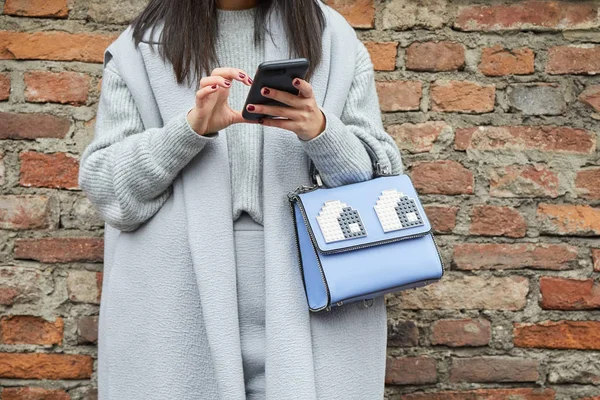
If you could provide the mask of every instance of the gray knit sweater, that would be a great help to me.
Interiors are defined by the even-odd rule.
[[[210,141],[223,134],[227,135],[232,187],[232,205],[234,220],[245,210],[257,222],[262,224],[262,126],[253,124],[234,124],[215,134],[206,136],[198,135],[188,124],[185,111],[165,123],[163,127],[145,130],[131,93],[111,60],[105,66],[102,82],[102,92],[99,102],[95,137],[81,156],[80,163],[79,182],[95,200],[95,207],[106,221],[122,220],[123,202],[130,209],[153,211],[145,199],[164,195],[140,182],[157,181],[156,187],[165,187],[174,179],[182,168]],[[379,113],[371,59],[364,45],[360,42],[354,80],[341,117],[329,116],[327,110],[323,109],[326,119],[325,131],[309,141],[298,139],[318,170],[325,185],[334,186],[371,178],[358,172],[368,170],[368,166],[357,165],[364,151],[363,142],[352,132],[356,129],[375,130],[365,118],[354,118],[355,111],[369,106],[370,112]],[[243,10],[218,10],[220,36],[217,40],[217,48],[220,65],[241,68],[253,76],[263,57],[263,46],[253,47],[254,8]],[[233,109],[241,110],[249,88],[242,83],[234,81],[230,89],[229,103]],[[401,159],[393,160],[393,170],[402,170]],[[147,145],[137,146],[132,136],[139,136]],[[148,154],[140,154],[140,149],[149,149]],[[117,226],[122,230],[129,230],[129,226]]]

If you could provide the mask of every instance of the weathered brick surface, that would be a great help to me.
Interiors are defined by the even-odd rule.
[[[524,268],[560,270],[575,268],[578,257],[578,249],[574,246],[559,244],[545,244],[523,243],[512,244],[500,243],[466,243],[454,245],[453,264],[457,269],[467,270],[490,269],[517,269]]]
[[[600,350],[600,321],[546,321],[534,324],[524,323],[515,323],[513,333],[515,346],[520,347],[526,347],[556,349],[583,349]]]
[[[31,353],[0,353],[0,378],[23,379],[47,379],[51,380],[66,379],[88,379],[92,376],[93,360],[89,355],[69,354],[53,354]]]
[[[488,345],[491,339],[491,325],[490,321],[483,319],[463,319],[461,320],[440,320],[435,322],[432,327],[431,343],[434,345],[443,345],[452,347],[475,346],[483,346]]]
[[[387,363],[385,380],[386,384],[399,385],[409,385],[435,383],[437,380],[436,360],[430,357],[423,356],[421,357],[388,358]]]
[[[28,151],[20,154],[19,157],[21,162],[20,177],[20,185],[28,187],[42,187],[64,189],[78,189],[79,160],[73,156],[63,153],[46,154],[37,152]]]
[[[384,112],[401,111],[418,110],[420,107],[420,103],[422,95],[422,83],[419,81],[377,81],[376,86],[381,110]]]
[[[563,153],[590,154],[596,150],[596,141],[594,133],[583,129],[553,126],[509,126],[495,127],[482,126],[471,128],[460,129],[456,130],[455,145],[456,150],[476,149],[481,150],[506,150],[521,151],[526,150]]]
[[[26,87],[25,94],[25,99],[30,102],[52,102],[75,105],[85,104],[88,97],[88,89],[90,82],[90,77],[84,74],[73,72],[63,72],[57,73],[41,71],[32,71],[24,74],[24,79]]]
[[[15,259],[26,259],[39,261],[45,263],[91,262],[102,262],[104,254],[104,242],[102,238],[86,238],[68,237],[60,238],[25,239],[18,239],[15,243]]]
[[[0,74],[0,101],[8,100],[10,95],[11,82],[10,75],[6,73],[2,74]]]
[[[451,382],[535,382],[539,377],[539,365],[538,360],[512,357],[485,356],[487,357],[457,358],[453,358],[450,375]]]
[[[507,49],[497,44],[496,46],[484,48],[481,54],[481,61],[479,65],[479,69],[482,74],[489,76],[523,75],[534,74],[534,66],[535,54],[531,49],[525,48]]]
[[[401,151],[406,173],[411,177],[430,222],[446,271],[440,283],[388,295],[386,399],[475,400],[575,400],[598,397],[600,340],[598,332],[600,252],[600,161],[598,148],[600,111],[600,2],[593,0],[482,0],[474,1],[426,0],[324,0],[347,20],[369,51],[375,69],[374,80],[384,128]],[[0,304],[4,312],[0,317],[0,398],[12,400],[97,400],[97,354],[99,305],[102,297],[104,221],[77,185],[78,161],[94,134],[101,83],[103,51],[147,4],[149,0],[0,0],[0,189]]]
[[[66,391],[59,389],[47,389],[36,387],[21,387],[13,388],[5,387],[2,391],[2,399],[5,400],[70,400],[71,398]]]
[[[436,81],[431,88],[431,109],[434,111],[472,113],[483,113],[493,111],[495,100],[495,87],[492,85],[483,85],[473,82],[447,81]]]
[[[465,66],[465,50],[462,44],[454,42],[414,42],[406,49],[406,68],[410,70],[421,71],[449,71],[458,70]]]
[[[546,72],[550,74],[596,74],[600,73],[600,46],[587,47],[565,46],[552,47],[548,51],[548,61],[546,67]]]
[[[46,320],[40,317],[30,316],[8,316],[0,319],[0,343],[7,344],[32,344],[45,345],[62,344],[63,336],[64,320],[59,317],[52,321]]]
[[[584,29],[598,26],[598,5],[593,2],[580,2],[581,4],[565,1],[519,1],[514,4],[499,4],[461,7],[454,26],[459,29],[469,31],[481,30],[486,31],[527,29],[532,30]]]
[[[65,118],[55,116],[50,114],[38,113],[16,113],[0,112],[0,139],[25,139],[48,138],[64,138],[70,128],[70,121]]]
[[[40,17],[67,18],[69,12],[67,0],[6,0],[4,7],[4,14],[17,16]]]
[[[546,309],[565,310],[587,310],[600,309],[600,284],[592,278],[584,280],[545,276],[540,278],[540,290],[542,297],[540,304],[542,308]]]
[[[496,236],[504,236],[516,238],[525,236],[527,229],[527,223],[519,211],[509,207],[504,207],[485,205],[478,205],[473,208],[471,215],[471,223],[469,233],[473,235]]]
[[[474,178],[472,172],[456,161],[446,160],[441,161],[416,163],[413,167],[410,174],[413,183],[418,192],[425,194],[430,193],[449,194],[469,194],[473,193]]]
[[[390,125],[387,130],[390,135],[395,139],[396,143],[400,149],[413,153],[431,152],[434,143],[443,132],[452,130],[446,123],[439,121],[434,122],[429,122],[416,124],[406,123],[398,125]]]

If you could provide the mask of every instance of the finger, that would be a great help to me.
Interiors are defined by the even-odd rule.
[[[295,121],[291,120],[278,119],[264,118],[260,118],[257,122],[265,126],[277,127],[279,128],[286,129],[292,131],[297,128],[297,124]]]
[[[234,117],[232,123],[243,123],[258,124],[258,121],[256,120],[249,120],[244,118],[241,112],[237,111],[234,112]]]
[[[219,85],[215,84],[211,86],[206,86],[196,92],[196,97],[195,101],[198,108],[203,110],[212,108],[218,97],[216,96],[210,96],[214,93],[221,89]]]
[[[299,119],[301,111],[298,109],[290,107],[282,106],[263,105],[257,104],[248,104],[247,110],[252,113],[257,113],[266,114],[271,116],[284,117],[293,120]]]
[[[313,92],[312,85],[306,81],[300,78],[295,78],[293,81],[293,85],[297,88],[299,89],[299,96],[307,98],[309,98],[313,97]]]
[[[247,72],[241,69],[224,67],[220,67],[212,70],[211,75],[217,75],[232,80],[237,80],[242,82],[247,85],[251,85],[252,80],[250,78]]]
[[[261,94],[264,96],[281,102],[295,108],[300,108],[302,104],[305,100],[297,95],[284,91],[267,87],[263,87],[261,90]]]
[[[200,88],[206,87],[207,86],[211,86],[216,84],[225,88],[227,88],[231,87],[231,85],[232,81],[228,78],[216,75],[217,76],[209,76],[201,78],[200,83]]]

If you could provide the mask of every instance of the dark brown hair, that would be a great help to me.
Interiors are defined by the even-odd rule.
[[[154,37],[154,30],[158,24],[165,23],[161,33],[159,51],[161,57],[172,64],[178,83],[191,84],[191,79],[199,79],[204,71],[208,76],[218,63],[215,44],[218,33],[217,14],[217,0],[150,0],[144,10],[131,22],[136,47],[142,39],[146,30],[151,28],[150,37]],[[289,58],[304,57],[309,60],[310,65],[306,78],[308,82],[321,60],[322,36],[325,25],[325,18],[317,0],[259,0],[256,6],[254,39],[255,43],[264,38],[266,33],[266,20],[269,12],[276,9],[281,13],[290,51]]]

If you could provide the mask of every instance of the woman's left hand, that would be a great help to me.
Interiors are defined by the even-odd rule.
[[[278,127],[292,131],[302,140],[309,140],[317,136],[324,131],[326,124],[326,120],[315,99],[312,87],[307,81],[296,77],[293,82],[294,86],[299,89],[298,95],[275,89],[266,87],[261,88],[261,94],[266,97],[276,100],[288,105],[290,107],[255,104],[248,104],[246,109],[250,112],[267,114],[272,116],[288,118],[284,119],[262,118],[257,121],[266,126]]]

